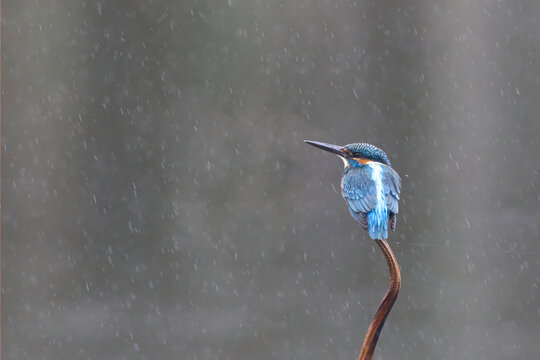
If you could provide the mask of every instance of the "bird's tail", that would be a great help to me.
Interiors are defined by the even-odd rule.
[[[388,219],[389,215],[387,210],[381,212],[376,210],[372,210],[367,214],[368,222],[368,228],[371,239],[388,239]]]

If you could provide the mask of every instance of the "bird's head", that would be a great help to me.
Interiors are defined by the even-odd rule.
[[[362,166],[367,164],[370,162],[377,162],[389,166],[391,166],[390,162],[385,152],[371,144],[363,143],[354,143],[343,146],[336,145],[313,141],[305,140],[305,142],[311,145],[336,154],[342,158],[346,167],[349,166]]]

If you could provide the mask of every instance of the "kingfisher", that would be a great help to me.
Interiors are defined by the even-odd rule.
[[[398,203],[401,187],[401,179],[397,172],[393,169],[386,153],[375,146],[367,143],[354,143],[342,146],[314,141],[304,140],[311,145],[338,155],[343,161],[345,167],[341,182],[342,195],[353,218],[361,225],[363,229],[368,231],[371,238],[375,240],[384,240],[388,238],[388,228],[395,232],[396,222],[396,215],[399,210]]]

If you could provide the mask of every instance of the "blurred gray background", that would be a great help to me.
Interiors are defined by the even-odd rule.
[[[340,159],[304,144],[304,138],[340,144],[365,141],[385,149],[404,182],[397,230],[389,239],[403,270],[402,292],[385,326],[375,359],[540,359],[540,137],[540,3],[536,1],[418,1],[414,2],[314,1],[72,1],[4,1],[2,16],[2,359],[356,359],[366,330],[387,286],[387,267],[378,248],[352,219],[338,190],[342,167]]]

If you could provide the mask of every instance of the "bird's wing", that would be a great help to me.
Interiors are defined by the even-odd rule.
[[[397,218],[396,214],[392,213],[391,212],[389,217],[390,227],[393,232],[394,230],[395,232]]]
[[[399,210],[398,201],[400,197],[401,185],[401,180],[399,175],[393,169],[389,167],[385,167],[383,173],[383,177],[382,181],[384,186],[388,209],[394,214],[397,214]]]
[[[359,223],[364,230],[368,231],[369,226],[368,222],[367,213],[361,212],[354,212],[350,206],[349,205],[349,210],[353,218],[354,219]]]
[[[351,211],[351,213],[356,220],[360,222],[360,220],[355,213],[367,213],[375,208],[377,199],[376,198],[376,187],[374,182],[368,173],[359,176],[355,171],[364,171],[364,169],[351,169],[344,174],[342,182],[342,195],[347,202]]]

